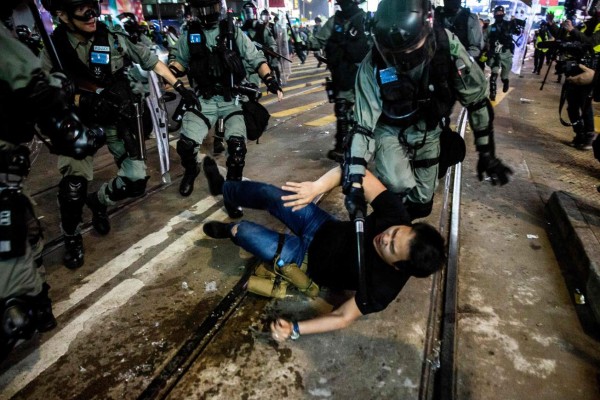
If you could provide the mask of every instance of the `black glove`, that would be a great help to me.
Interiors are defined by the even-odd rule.
[[[495,185],[499,182],[501,186],[509,182],[509,176],[513,174],[513,171],[507,166],[503,164],[501,160],[486,152],[479,153],[479,160],[477,166],[478,178],[481,182],[484,177],[484,171],[489,176],[493,185]]]
[[[359,212],[363,219],[366,215],[367,206],[364,194],[364,190],[362,186],[358,187],[352,185],[348,190],[345,199],[344,203],[347,210],[349,214],[350,220],[354,220]]]
[[[186,105],[188,109],[195,107],[198,111],[201,111],[201,106],[198,98],[192,90],[185,88],[183,83],[181,80],[177,80],[173,86],[176,91],[180,94]]]
[[[283,91],[277,80],[270,72],[269,74],[265,75],[262,79],[267,88],[268,92],[269,92],[276,95],[279,91]]]

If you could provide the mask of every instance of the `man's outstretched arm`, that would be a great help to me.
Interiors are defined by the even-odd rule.
[[[302,335],[327,332],[345,328],[362,315],[356,303],[355,297],[353,296],[339,307],[331,312],[312,319],[298,322],[299,333]],[[279,318],[272,322],[270,326],[273,339],[279,342],[285,341],[292,335],[293,327],[293,323],[282,318]]]
[[[285,207],[293,207],[292,211],[296,211],[304,207],[312,201],[317,196],[341,185],[342,171],[339,166],[332,169],[315,181],[301,182],[302,183],[292,182],[286,182],[282,189],[294,193],[290,195],[282,196]],[[384,186],[372,173],[367,170],[363,183],[366,201],[370,202],[376,198],[379,194],[385,190]]]

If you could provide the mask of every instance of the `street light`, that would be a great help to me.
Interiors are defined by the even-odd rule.
[[[302,17],[305,17],[305,6],[306,2],[310,3],[313,1],[311,0],[302,0]]]

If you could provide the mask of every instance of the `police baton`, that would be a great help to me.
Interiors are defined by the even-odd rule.
[[[297,53],[299,53],[303,51],[294,31],[292,27],[290,19],[288,14],[286,12],[285,16],[286,15],[287,24],[290,30],[290,38],[291,38],[294,45],[294,47]]]
[[[262,51],[267,55],[271,57],[273,57],[283,59],[289,62],[293,61],[286,57],[259,43],[253,40],[253,44],[255,44],[256,48]]]
[[[358,210],[354,219],[357,248],[357,259],[359,283],[358,288],[359,288],[358,293],[359,295],[357,299],[359,303],[365,306],[368,304],[368,298],[366,278],[366,269],[364,253],[364,231],[365,219],[362,211]]]

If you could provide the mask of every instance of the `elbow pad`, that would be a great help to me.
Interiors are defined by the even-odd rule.
[[[172,64],[168,66],[169,69],[173,74],[176,78],[180,78],[186,75],[186,73],[185,71],[181,71],[173,65]]]

